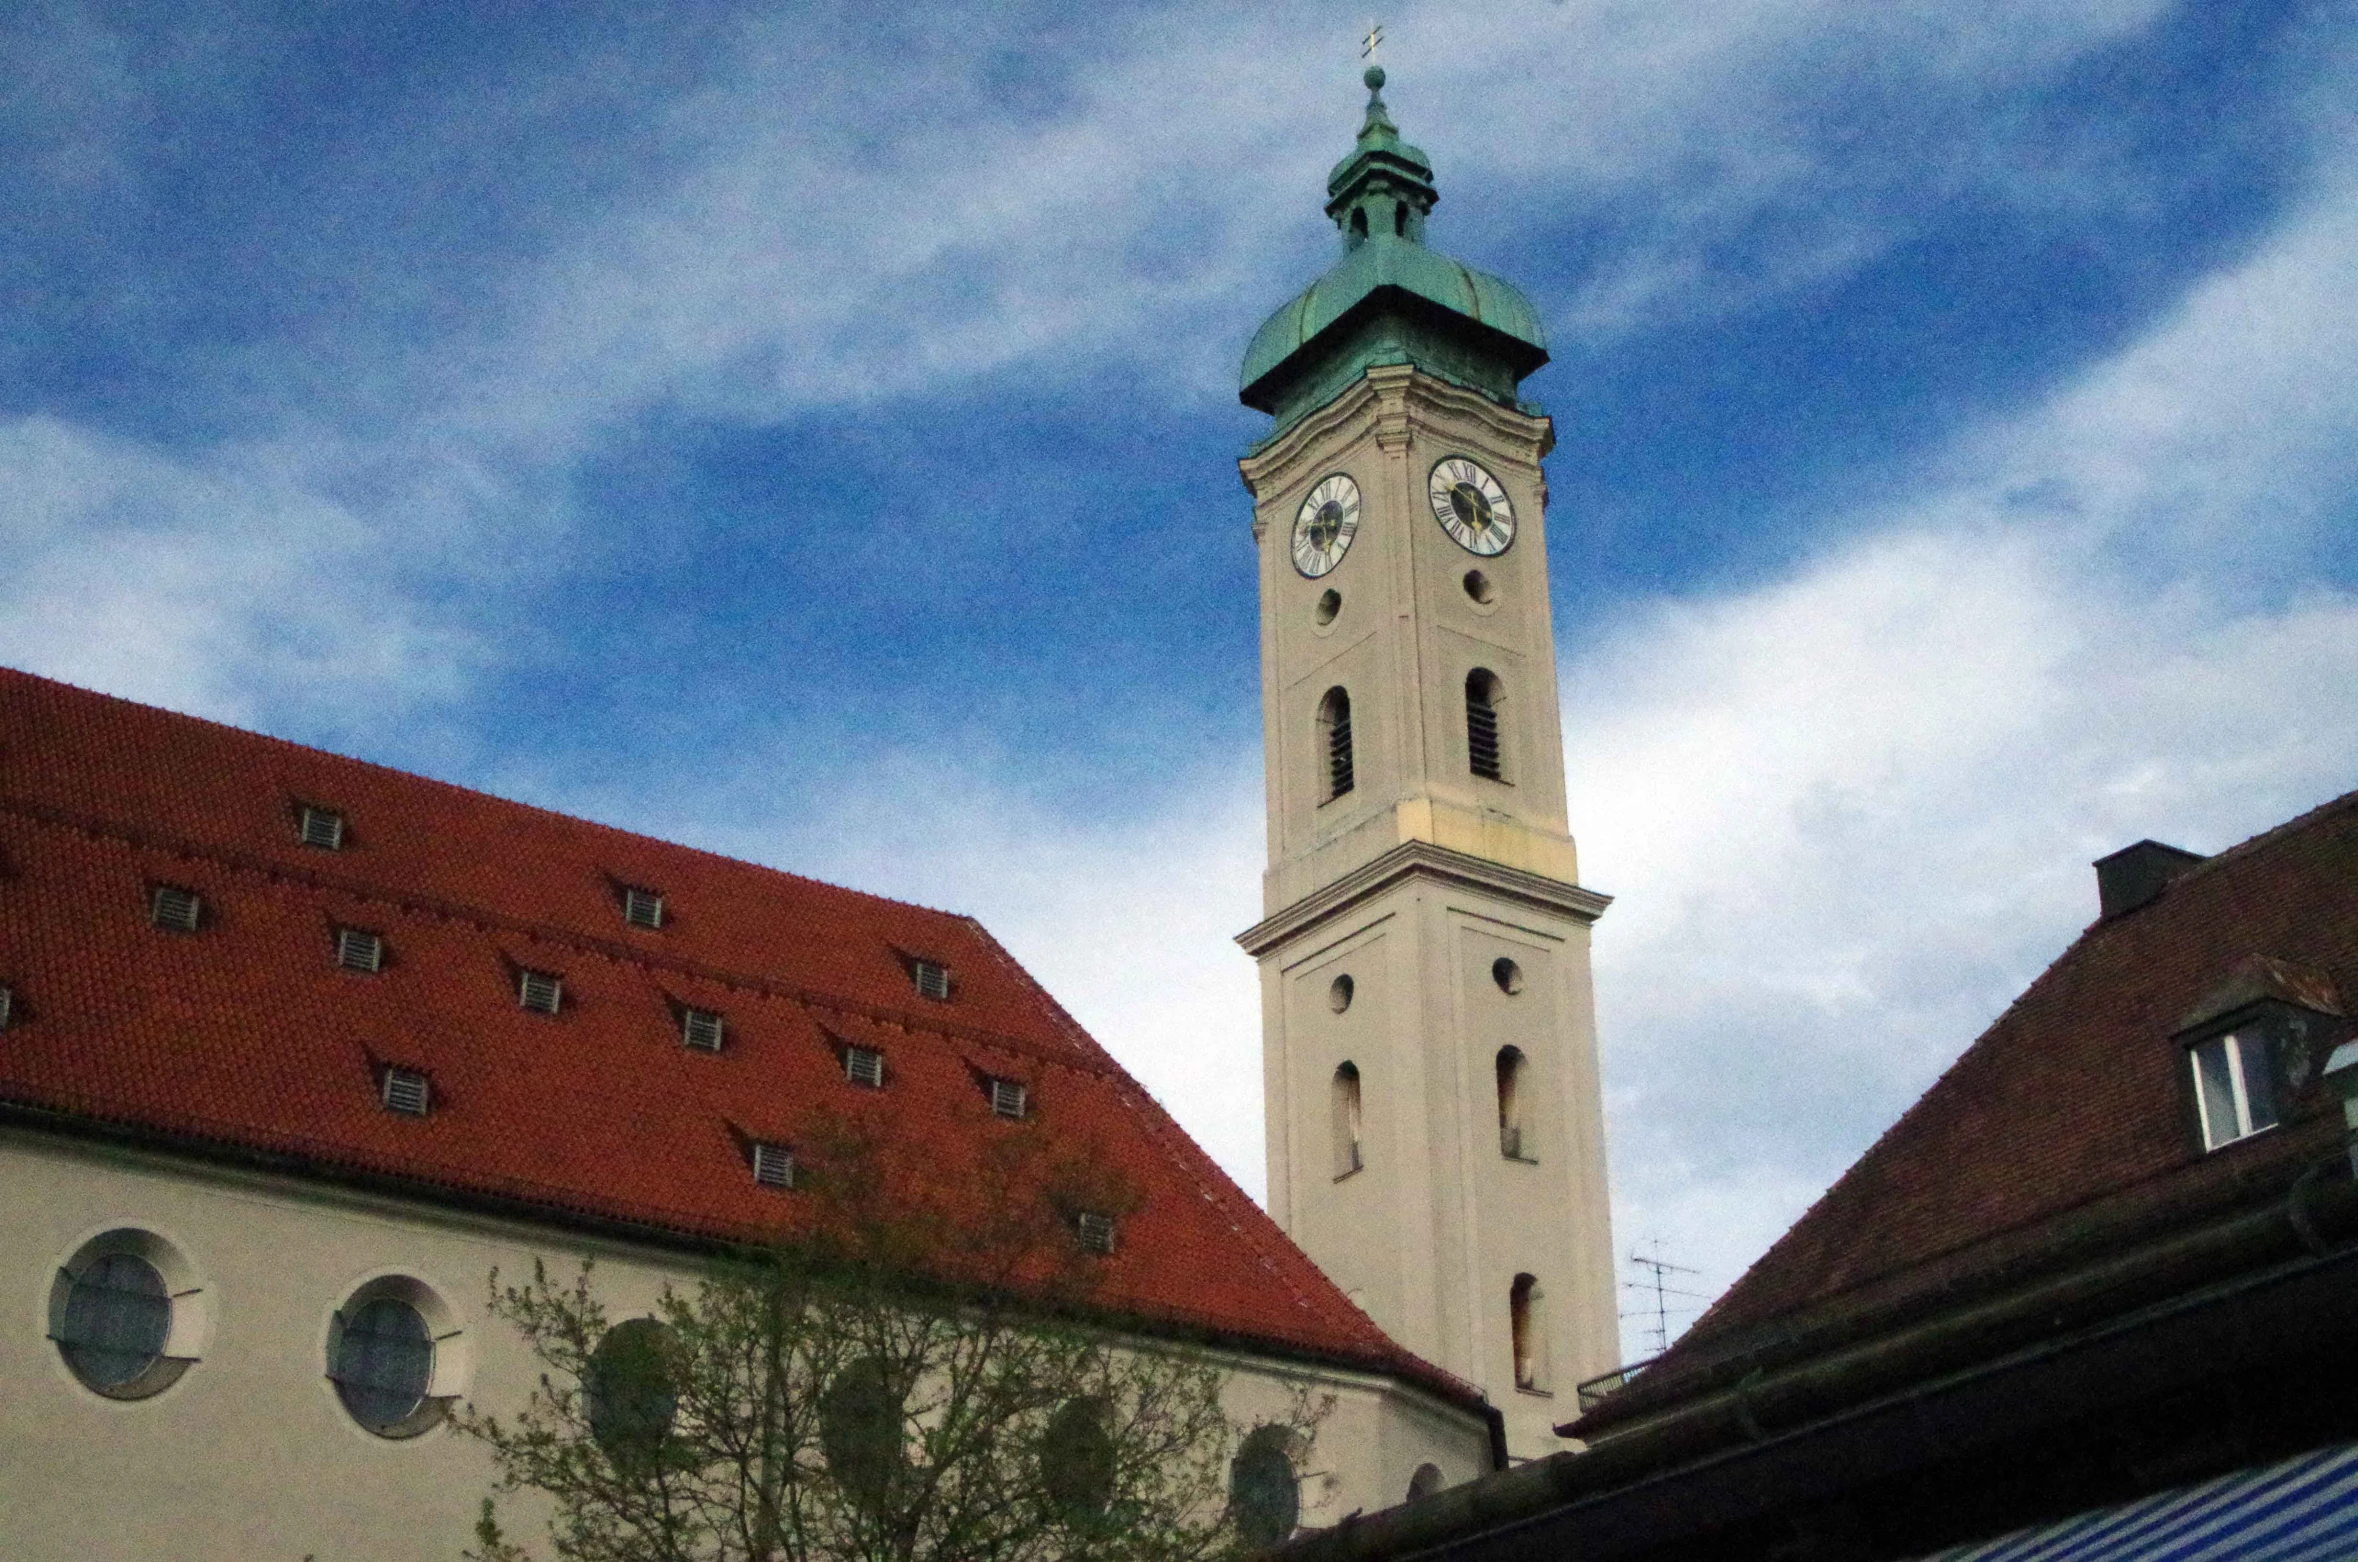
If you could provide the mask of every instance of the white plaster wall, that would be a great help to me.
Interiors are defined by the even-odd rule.
[[[537,1255],[567,1275],[585,1252],[597,1257],[600,1294],[617,1318],[649,1309],[663,1281],[693,1276],[687,1260],[512,1222],[18,1130],[0,1131],[0,1554],[14,1562],[145,1562],[165,1556],[202,1562],[454,1559],[464,1545],[491,1472],[480,1448],[444,1427],[395,1442],[353,1424],[324,1374],[330,1316],[358,1285],[398,1272],[430,1285],[461,1332],[442,1346],[459,1369],[455,1390],[491,1412],[522,1402],[538,1370],[518,1338],[484,1308],[490,1271],[521,1276]],[[1400,1501],[1419,1462],[1437,1462],[1454,1485],[1487,1466],[1487,1434],[1479,1418],[1383,1378],[1236,1355],[1227,1395],[1232,1415],[1245,1422],[1280,1412],[1297,1382],[1334,1401],[1304,1473],[1305,1523],[1321,1524]],[[198,1362],[159,1396],[113,1402],[80,1385],[45,1336],[56,1270],[94,1235],[125,1227],[154,1232],[184,1256],[198,1293],[178,1304],[196,1317]]]

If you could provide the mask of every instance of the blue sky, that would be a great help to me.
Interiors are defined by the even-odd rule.
[[[1249,1186],[1260,1188],[1255,987],[1229,936],[1258,916],[1259,728],[1249,515],[1232,461],[1263,424],[1233,398],[1251,328],[1332,258],[1320,182],[1358,122],[1357,12],[1334,7],[375,6],[31,4],[0,29],[0,661],[985,918]],[[1620,1245],[1650,1237],[1724,1286],[2089,918],[2092,857],[2146,834],[2211,851],[2358,783],[2358,416],[2358,23],[2331,4],[1537,0],[1387,13],[1393,114],[1438,168],[1434,245],[1524,285],[1549,321],[1556,359],[1526,386],[1558,419],[1550,529],[1575,829],[1588,878],[1619,897],[1597,945]]]

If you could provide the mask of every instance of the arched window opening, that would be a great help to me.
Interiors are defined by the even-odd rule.
[[[1362,1169],[1362,1086],[1360,1072],[1354,1063],[1346,1061],[1336,1069],[1331,1086],[1332,1127],[1335,1176],[1341,1178]]]
[[[1500,1049],[1496,1057],[1497,1104],[1501,1154],[1510,1159],[1533,1160],[1520,1111],[1528,1060],[1519,1048],[1510,1045]]]
[[[1395,202],[1394,229],[1396,236],[1405,237],[1407,233],[1409,209],[1405,202]]]
[[[1407,1500],[1412,1502],[1437,1493],[1443,1489],[1446,1479],[1437,1465],[1427,1462],[1419,1465],[1413,1473],[1407,1491]]]
[[[1351,215],[1350,226],[1351,242],[1355,245],[1368,237],[1369,226],[1365,207],[1354,209]]]
[[[1469,764],[1472,774],[1494,780],[1502,780],[1499,706],[1503,703],[1500,681],[1489,670],[1477,668],[1468,675],[1465,685]]]
[[[1327,691],[1320,704],[1318,722],[1324,764],[1322,802],[1333,800],[1350,792],[1355,782],[1350,702],[1347,692],[1339,686]]]
[[[1543,1389],[1545,1380],[1543,1295],[1534,1277],[1526,1273],[1515,1276],[1510,1291],[1510,1330],[1515,1384],[1519,1389],[1538,1390]]]

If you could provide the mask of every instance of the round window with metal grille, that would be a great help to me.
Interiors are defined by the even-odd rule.
[[[420,1309],[397,1296],[378,1295],[343,1313],[332,1345],[329,1375],[347,1411],[361,1426],[379,1435],[393,1437],[415,1435],[438,1421],[440,1406],[428,1397],[433,1380],[435,1348],[432,1330]]]
[[[101,1254],[70,1273],[56,1341],[68,1366],[86,1386],[111,1397],[139,1397],[167,1385],[156,1380],[171,1329],[172,1299],[162,1275],[154,1265],[134,1252],[116,1251]]]

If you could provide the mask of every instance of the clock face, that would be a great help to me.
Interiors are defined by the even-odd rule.
[[[1457,544],[1479,556],[1493,556],[1504,552],[1514,539],[1516,521],[1510,500],[1494,476],[1469,458],[1454,456],[1441,461],[1432,469],[1428,484],[1430,505],[1437,520]]]
[[[1341,561],[1357,532],[1362,500],[1356,483],[1348,476],[1337,472],[1322,479],[1302,502],[1294,526],[1290,545],[1295,566],[1304,577],[1317,578],[1333,570]]]

